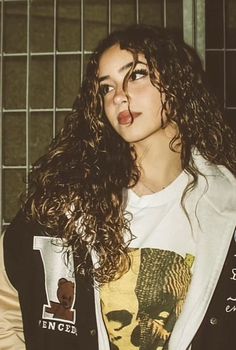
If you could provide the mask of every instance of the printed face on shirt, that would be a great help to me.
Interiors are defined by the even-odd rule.
[[[164,130],[161,126],[161,100],[160,93],[157,88],[152,85],[149,75],[149,70],[146,59],[143,54],[138,54],[138,61],[128,81],[126,92],[124,90],[124,80],[132,65],[134,60],[132,54],[126,50],[121,50],[119,45],[114,45],[103,53],[100,59],[99,66],[99,70],[100,90],[104,99],[104,111],[109,121],[116,132],[126,141],[130,143],[135,143],[146,139],[154,135],[160,134],[164,134]],[[129,111],[131,111],[131,116]]]
[[[183,305],[192,276],[190,260],[190,254],[186,254],[185,258],[173,251],[149,248],[138,249],[130,250],[131,266],[128,272],[118,279],[103,285],[100,290],[100,294],[103,318],[110,341],[112,345],[110,349],[117,350],[158,350],[167,349],[169,339],[177,319],[182,310]],[[193,261],[195,257],[191,256]]]

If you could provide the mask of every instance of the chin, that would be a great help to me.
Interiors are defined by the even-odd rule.
[[[131,143],[136,143],[144,140],[149,138],[149,137],[151,133],[144,133],[143,131],[141,132],[137,130],[128,130],[125,132],[119,133],[120,135],[126,142]]]
[[[125,141],[128,143],[133,144],[140,142],[146,139],[145,137],[131,137],[120,135],[123,139]]]

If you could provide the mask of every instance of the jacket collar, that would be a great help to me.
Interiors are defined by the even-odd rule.
[[[236,178],[224,167],[210,164],[201,156],[196,151],[194,154],[194,162],[200,171],[205,177],[200,175],[198,181],[196,188],[189,194],[186,200],[186,207],[192,225],[193,233],[197,243],[196,261],[192,280],[183,310],[174,328],[169,345],[169,350],[186,350],[191,342],[204,317],[220,275],[229,247],[236,224]]]

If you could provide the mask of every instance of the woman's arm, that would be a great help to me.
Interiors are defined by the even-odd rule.
[[[25,346],[23,330],[23,325],[21,312],[17,290],[13,287],[8,278],[4,264],[4,253],[3,248],[4,234],[0,238],[0,350],[25,350]]]

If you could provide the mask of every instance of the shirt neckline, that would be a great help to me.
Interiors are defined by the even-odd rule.
[[[141,196],[141,197],[136,194],[132,189],[128,189],[128,205],[131,205],[137,207],[141,207],[149,205],[160,205],[164,203],[168,202],[177,197],[181,197],[185,187],[187,186],[188,180],[188,176],[186,172],[182,171],[173,182],[172,182],[165,188],[158,192]]]

